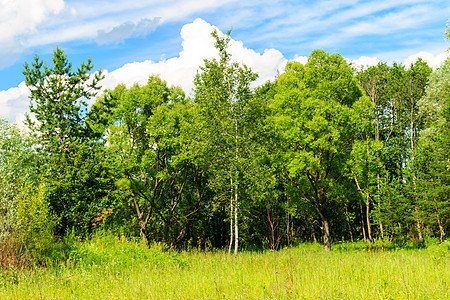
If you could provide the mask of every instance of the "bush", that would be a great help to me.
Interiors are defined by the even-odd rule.
[[[168,264],[175,265],[182,267],[189,264],[189,257],[176,252],[164,252],[161,244],[154,243],[150,248],[143,239],[134,240],[123,237],[117,237],[107,232],[98,232],[89,240],[85,241],[81,241],[70,238],[70,242],[72,247],[68,255],[67,263],[82,267],[102,266],[117,267],[120,269],[143,263],[155,267]]]
[[[45,199],[45,186],[42,184],[35,188],[30,187],[23,189],[18,202],[18,216],[22,223],[23,230],[23,240],[32,259],[40,263],[44,263],[48,262],[50,254],[54,251],[54,246],[52,245],[54,241],[54,229],[58,220],[50,212],[49,206]]]

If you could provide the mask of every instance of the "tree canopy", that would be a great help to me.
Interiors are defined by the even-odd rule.
[[[449,188],[450,60],[434,71],[421,58],[410,65],[380,63],[371,67],[356,69],[339,54],[314,49],[305,64],[293,61],[272,81],[256,87],[257,74],[244,65],[235,62],[228,50],[230,36],[214,31],[218,58],[204,61],[195,78],[193,91],[189,97],[178,87],[170,86],[158,76],[150,75],[146,84],[127,86],[120,84],[113,89],[101,91],[102,70],[93,73],[93,64],[89,59],[74,70],[63,49],[55,48],[52,67],[36,56],[33,62],[24,66],[25,81],[31,91],[27,133],[4,121],[0,121],[0,244],[8,236],[19,236],[37,250],[43,249],[36,236],[46,237],[45,241],[66,236],[84,237],[99,230],[111,231],[118,235],[143,238],[149,244],[162,243],[165,249],[220,248],[237,251],[243,248],[269,247],[273,249],[303,241],[322,242],[326,251],[341,240],[421,245],[428,239],[445,240],[450,224]]]

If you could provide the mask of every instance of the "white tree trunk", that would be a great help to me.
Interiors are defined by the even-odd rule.
[[[228,254],[232,253],[231,252],[233,242],[234,234],[233,218],[234,216],[234,200],[232,194],[233,196],[233,179],[231,175],[230,178],[230,241],[229,245]]]
[[[239,176],[237,167],[238,161],[238,122],[236,117],[235,122],[235,175],[234,198],[234,214],[235,212],[234,218],[235,231],[234,233],[235,243],[235,247],[234,251],[236,255],[237,254],[238,248],[238,236],[239,238],[238,231],[238,174]]]

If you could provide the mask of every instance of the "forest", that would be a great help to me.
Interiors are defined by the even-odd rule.
[[[277,249],[306,242],[320,243],[327,252],[340,243],[362,241],[369,244],[421,247],[429,240],[444,242],[450,229],[450,142],[450,58],[434,71],[420,58],[411,65],[379,63],[375,66],[355,68],[339,54],[331,54],[321,50],[312,51],[306,64],[291,61],[277,78],[260,86],[254,86],[258,75],[244,65],[235,63],[228,51],[229,36],[213,32],[219,58],[204,61],[194,80],[195,89],[189,97],[179,87],[169,86],[157,76],[150,75],[146,85],[118,86],[111,90],[101,90],[102,72],[89,60],[74,68],[63,50],[57,47],[49,65],[38,57],[24,66],[25,81],[30,90],[30,112],[26,120],[27,130],[22,130],[5,120],[0,120],[0,261],[4,267],[31,255],[36,262],[43,262],[60,245],[73,238],[86,239],[98,232],[107,232],[118,237],[143,239],[148,246],[158,243],[163,250],[220,249],[236,253],[242,249]],[[89,99],[96,99],[93,105],[87,105]]]

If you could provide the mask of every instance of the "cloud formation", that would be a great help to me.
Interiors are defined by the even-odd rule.
[[[46,21],[49,16],[58,14],[63,10],[65,5],[63,0],[1,0],[0,19],[0,68],[10,65],[15,62],[19,54],[23,51],[24,47],[22,43],[22,37],[37,33],[37,27]]]
[[[446,21],[450,13],[450,6],[439,0],[435,1],[423,0],[338,0],[334,1],[324,0],[312,1],[284,1],[281,9],[278,1],[265,1],[262,15],[268,18],[271,22],[263,22],[264,18],[249,19],[258,26],[245,23],[249,28],[249,37],[244,39],[251,45],[269,41],[277,44],[276,48],[286,54],[290,52],[298,52],[298,49],[307,49],[308,52],[317,48],[326,48],[330,51],[338,51],[348,56],[356,54],[375,55],[384,51],[390,51],[394,49],[414,49],[418,48],[430,50],[430,45],[442,36]],[[245,9],[246,1],[241,1],[240,5]],[[219,17],[216,22],[227,22]],[[228,14],[224,14],[224,20]],[[445,48],[441,47],[440,52]]]
[[[419,58],[421,58],[428,63],[429,66],[434,69],[438,68],[447,58],[448,57],[450,57],[450,53],[448,52],[444,52],[437,55],[435,55],[429,52],[424,51],[420,51],[420,52],[409,56],[405,61],[404,64],[407,68]]]
[[[21,53],[27,50],[44,45],[68,42],[96,42],[100,45],[113,44],[119,43],[128,38],[145,36],[152,32],[160,24],[183,19],[192,14],[197,14],[205,11],[212,10],[237,0],[218,0],[204,1],[182,0],[177,1],[169,0],[135,0],[131,1],[117,0],[106,1],[102,0],[77,1],[51,0],[0,0],[1,7],[0,14],[0,62],[0,68],[13,64]]]
[[[184,25],[180,32],[182,40],[182,49],[178,56],[156,62],[148,60],[140,62],[128,63],[117,69],[112,71],[105,70],[106,77],[101,83],[104,89],[112,89],[118,84],[122,83],[129,87],[136,83],[143,85],[146,84],[149,75],[158,75],[170,85],[180,86],[188,94],[192,91],[193,85],[193,80],[204,60],[218,57],[214,44],[214,40],[210,33],[218,27],[213,26],[201,19],[197,19],[191,23]],[[281,52],[276,49],[265,49],[261,54],[244,46],[243,42],[231,39],[229,50],[233,61],[246,65],[259,74],[259,77],[255,84],[259,85],[269,80],[273,80],[277,74],[283,72],[287,61]],[[23,81],[18,87],[11,88],[5,91],[0,91],[0,117],[6,118],[10,120],[20,122],[24,119],[23,115],[28,109],[29,102],[28,98],[29,92]],[[438,67],[450,54],[446,52],[437,55],[426,52],[420,52],[408,57],[403,63],[407,65],[421,57],[434,68]],[[357,66],[376,65],[380,60],[375,57],[362,56],[357,59],[347,60]],[[307,57],[296,55],[293,60],[303,63],[307,63]]]
[[[113,44],[122,42],[126,39],[132,37],[140,37],[145,36],[150,33],[154,31],[160,22],[161,18],[160,17],[156,17],[152,19],[146,18],[142,18],[139,22],[135,23],[129,21],[121,24],[111,29],[110,31],[100,30],[98,32],[96,40],[97,44],[101,45],[108,44]]]
[[[220,28],[240,28],[239,39],[244,40],[253,48],[262,51],[266,47],[274,47],[290,57],[301,51],[307,53],[316,48],[326,48],[330,51],[337,51],[349,56],[364,54],[374,56],[390,47],[406,49],[422,49],[435,52],[437,48],[431,49],[431,37],[441,36],[445,22],[450,14],[450,7],[441,0],[432,1],[426,0],[360,0],[282,1],[262,0],[256,3],[250,0],[214,0],[206,1],[184,0],[109,0],[85,0],[81,1],[61,0],[1,0],[0,20],[0,68],[13,64],[22,52],[32,50],[36,47],[58,43],[72,42],[85,44],[95,42],[99,45],[118,44],[129,38],[147,36],[158,26],[180,22],[190,22],[195,15],[214,22]],[[435,28],[436,21],[442,23],[442,29],[439,33],[428,28]],[[347,52],[340,50],[356,41],[358,43]],[[428,40],[428,45],[424,45],[424,38]],[[358,42],[363,36],[365,41]]]
[[[28,112],[29,102],[29,98],[30,92],[25,82],[21,82],[18,87],[11,88],[5,91],[0,91],[0,118],[4,118],[10,121],[15,121],[20,124],[24,119],[24,115],[27,110]]]
[[[100,83],[104,89],[112,89],[122,82],[129,87],[136,83],[144,85],[150,75],[158,75],[170,85],[180,86],[188,95],[192,89],[194,77],[205,59],[217,58],[217,51],[214,46],[214,40],[211,33],[214,29],[218,29],[201,19],[196,19],[194,22],[184,25],[180,32],[182,40],[182,51],[175,57],[157,62],[147,61],[129,63],[113,71],[105,70],[105,79]],[[258,53],[251,49],[244,47],[243,42],[231,39],[229,50],[232,56],[232,60],[246,65],[259,74],[259,78],[255,84],[261,84],[274,78],[280,68],[286,64],[286,60],[280,51],[273,49],[267,49],[262,53]],[[28,109],[28,89],[23,82],[17,88],[11,88],[6,91],[0,91],[0,117],[7,118],[11,121],[23,121],[23,115]]]
[[[158,75],[170,84],[179,86],[188,94],[193,87],[193,80],[204,59],[208,59],[217,58],[217,52],[214,46],[214,40],[210,33],[215,29],[218,29],[201,19],[196,19],[193,23],[187,24],[181,29],[182,45],[183,49],[179,54],[179,56],[157,62],[148,61],[129,63],[118,69],[107,74],[106,78],[103,82],[104,88],[114,88],[118,83],[123,83],[130,87],[133,83],[145,84],[150,74]],[[242,42],[231,39],[229,50],[232,56],[232,60],[239,63],[245,64],[260,75],[256,84],[258,84],[273,79],[279,68],[286,60],[280,51],[273,49],[267,49],[261,54],[245,47]]]

